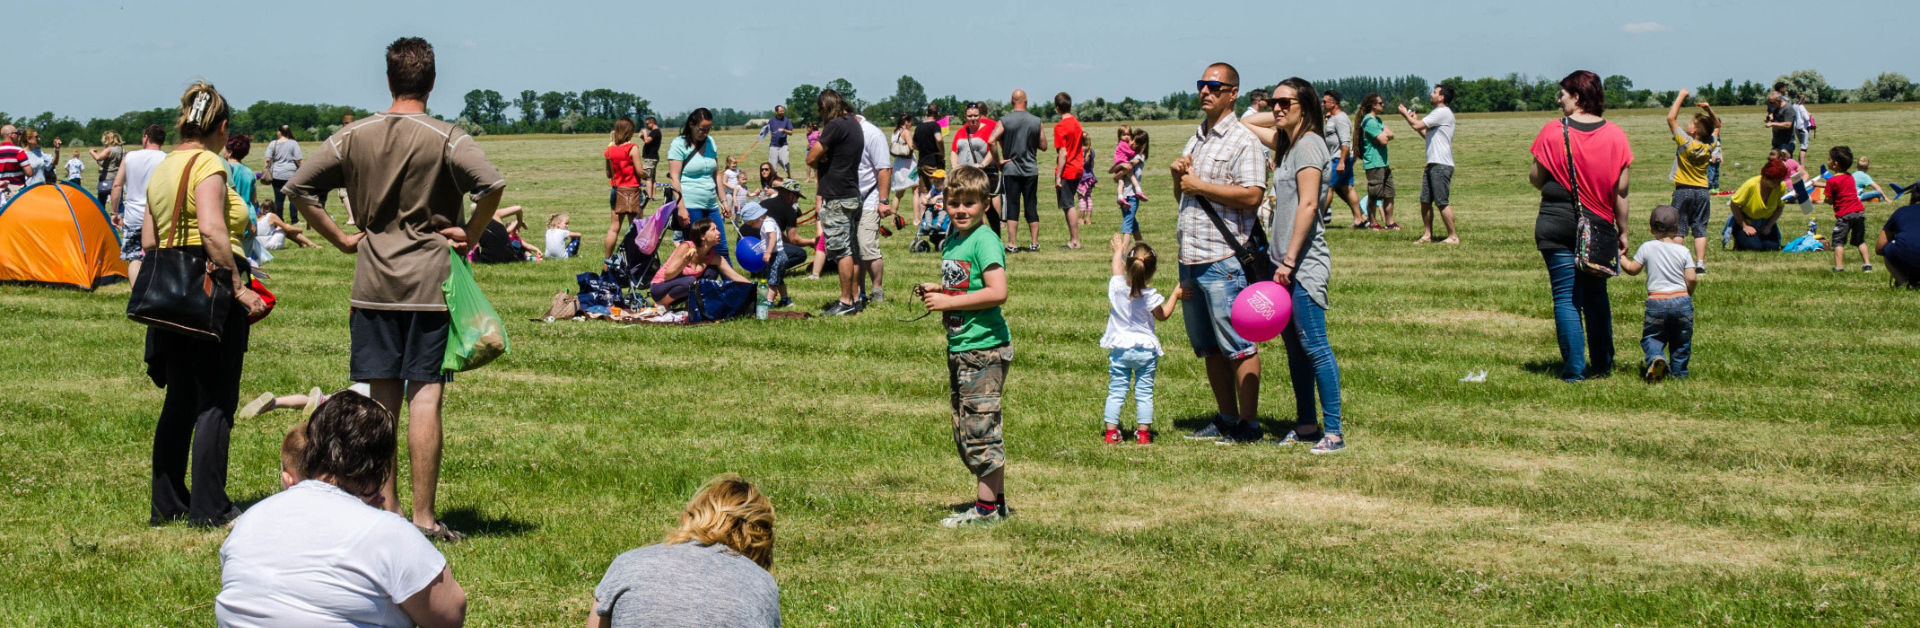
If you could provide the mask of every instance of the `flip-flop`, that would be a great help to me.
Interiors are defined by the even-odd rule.
[[[435,528],[415,526],[425,537],[432,541],[453,542],[464,540],[465,535],[451,529],[442,521],[435,520]]]
[[[276,397],[272,392],[265,392],[242,406],[235,416],[236,420],[249,420],[273,408]]]

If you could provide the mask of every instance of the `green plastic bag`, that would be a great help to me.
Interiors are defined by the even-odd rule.
[[[469,262],[456,252],[451,252],[451,273],[443,285],[450,321],[449,335],[442,365],[443,371],[460,372],[476,369],[510,352],[503,320],[483,294],[473,276]]]

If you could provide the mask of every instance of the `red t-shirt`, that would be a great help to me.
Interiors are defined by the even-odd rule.
[[[1834,214],[1836,218],[1864,211],[1864,207],[1858,196],[1856,180],[1850,173],[1835,173],[1825,181],[1826,192],[1834,207]]]
[[[960,140],[975,138],[985,141],[990,138],[997,123],[990,119],[982,118],[978,131],[971,131],[963,124],[957,128],[952,142],[950,142],[949,152],[958,152]]]
[[[1055,148],[1064,156],[1064,163],[1057,173],[1058,178],[1069,180],[1078,180],[1082,175],[1082,169],[1085,163],[1085,148],[1082,142],[1084,131],[1077,118],[1066,117],[1055,125],[1053,135]]]
[[[1622,170],[1633,162],[1633,157],[1628,138],[1620,127],[1608,121],[1604,121],[1584,132],[1578,122],[1568,129],[1578,180],[1580,203],[1596,215],[1610,222],[1615,221],[1615,189]],[[1532,143],[1530,152],[1562,187],[1571,190],[1573,186],[1568,178],[1566,145],[1562,140],[1562,121],[1554,120],[1545,125]]]
[[[634,165],[630,151],[635,147],[631,142],[608,147],[603,152],[603,156],[611,162],[614,171],[611,181],[612,187],[621,188],[637,188],[641,186],[634,172]]]

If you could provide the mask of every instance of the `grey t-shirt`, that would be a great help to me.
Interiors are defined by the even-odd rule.
[[[299,166],[298,162],[304,159],[301,149],[297,141],[276,139],[269,144],[266,157],[269,175],[272,179],[280,181],[290,180],[297,171]]]
[[[1003,173],[1012,176],[1037,176],[1036,153],[1038,149],[1042,130],[1042,121],[1037,117],[1025,111],[1013,111],[1000,118],[1002,154],[1007,161],[1003,166]]]
[[[708,546],[689,542],[669,545],[652,545],[628,551],[614,560],[594,592],[598,603],[594,612],[610,619],[614,628],[663,628],[721,626],[741,628],[776,628],[781,626],[778,588],[772,576],[757,564],[720,544]]]
[[[1331,159],[1324,143],[1302,140],[1291,148],[1274,172],[1272,188],[1275,201],[1272,214],[1272,223],[1267,229],[1270,236],[1270,255],[1277,268],[1284,259],[1291,241],[1299,204],[1298,174],[1304,168],[1327,168]],[[1297,258],[1294,281],[1304,289],[1312,300],[1323,308],[1328,308],[1327,292],[1331,261],[1322,221],[1317,215],[1310,223],[1304,250]]]
[[[1328,118],[1325,125],[1325,139],[1329,158],[1338,158],[1341,146],[1351,147],[1353,140],[1353,130],[1351,120],[1343,113]]]

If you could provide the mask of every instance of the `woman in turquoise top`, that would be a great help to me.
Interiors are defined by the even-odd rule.
[[[254,195],[256,180],[255,172],[242,162],[251,152],[251,137],[245,134],[229,136],[223,155],[227,160],[226,168],[230,185],[247,207],[248,215],[248,227],[242,238],[242,253],[256,265],[264,264],[274,258],[256,240],[254,229],[258,218],[258,207]]]
[[[718,166],[717,151],[710,135],[713,124],[713,115],[707,108],[697,108],[688,114],[681,133],[671,144],[668,155],[670,172],[668,181],[679,197],[678,219],[688,226],[703,219],[712,221],[719,230],[720,242],[717,248],[724,257],[729,251],[725,227],[733,211],[730,200],[718,194],[720,170]],[[681,236],[676,234],[676,242]]]

